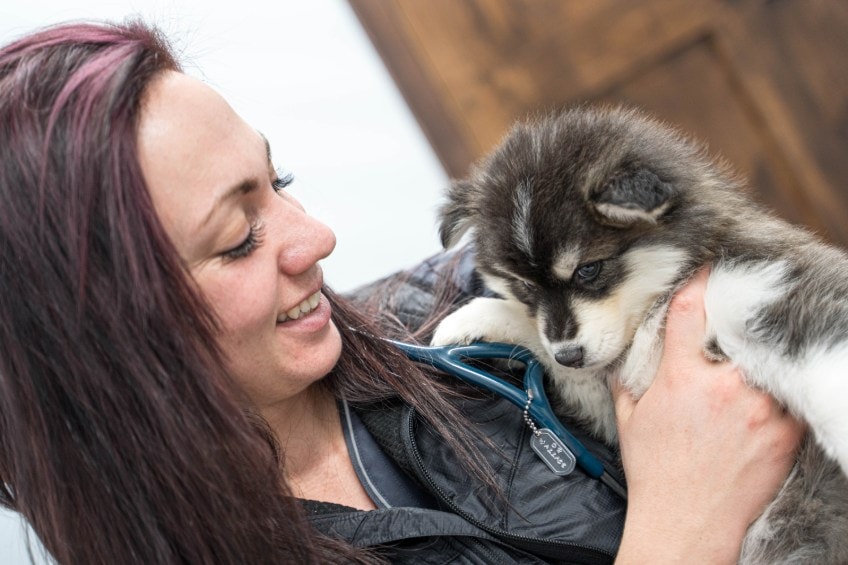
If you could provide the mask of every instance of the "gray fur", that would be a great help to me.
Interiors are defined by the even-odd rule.
[[[774,277],[768,301],[761,292],[751,303],[753,311],[740,309],[714,321],[722,330],[708,337],[708,354],[714,358],[730,357],[741,366],[752,383],[769,391],[810,425],[812,438],[803,445],[796,467],[779,496],[750,531],[741,556],[744,563],[848,563],[848,438],[842,439],[848,415],[834,424],[831,412],[820,417],[816,398],[832,398],[848,413],[845,383],[848,367],[832,367],[834,360],[848,359],[848,256],[841,250],[828,246],[806,231],[787,224],[753,202],[726,166],[711,159],[703,148],[672,129],[633,110],[581,108],[517,125],[492,153],[475,166],[468,178],[454,184],[442,209],[441,236],[447,246],[470,228],[474,236],[479,270],[505,300],[523,304],[527,320],[506,324],[497,303],[480,301],[466,306],[475,316],[463,319],[463,308],[447,319],[436,335],[436,341],[509,340],[531,348],[550,371],[569,414],[584,418],[608,442],[616,441],[609,395],[597,392],[597,380],[616,374],[637,392],[646,388],[661,344],[661,322],[668,296],[704,264],[713,264],[711,280],[744,280],[745,273],[770,272]],[[664,249],[680,250],[667,255],[675,274],[658,286],[639,315],[639,323],[613,358],[591,368],[593,351],[587,351],[587,369],[561,367],[553,359],[551,349],[580,338],[577,315],[589,305],[600,304],[650,272],[650,266],[631,264],[642,250],[662,259]],[[602,260],[600,274],[591,281],[554,274],[554,264],[562,252],[584,248],[583,267]],[[824,359],[828,377],[816,380],[807,374],[818,370]],[[526,226],[518,243],[510,226]]]

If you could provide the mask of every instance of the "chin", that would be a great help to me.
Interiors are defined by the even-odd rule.
[[[329,374],[336,365],[341,357],[342,345],[341,335],[332,320],[328,326],[325,334],[319,342],[307,348],[301,348],[301,354],[297,356],[297,363],[311,380],[317,381]]]

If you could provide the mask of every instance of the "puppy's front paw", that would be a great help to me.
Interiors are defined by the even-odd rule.
[[[482,329],[477,321],[477,316],[473,308],[469,308],[472,303],[460,308],[443,319],[437,327],[431,340],[431,345],[466,345],[476,341],[482,341],[485,337],[481,331]]]
[[[512,301],[494,298],[476,298],[448,316],[439,324],[431,341],[433,345],[467,344],[478,341],[498,342],[524,344],[536,334],[534,327],[525,312],[523,306]]]

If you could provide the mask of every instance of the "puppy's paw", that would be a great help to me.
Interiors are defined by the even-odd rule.
[[[512,343],[527,346],[538,341],[534,323],[527,315],[524,306],[514,301],[495,298],[476,298],[447,317],[439,324],[431,341],[433,345],[467,344],[477,341]]]
[[[460,308],[443,319],[437,327],[431,340],[431,345],[466,345],[478,341],[484,341],[486,337],[484,330],[479,322],[480,315],[479,308],[474,307],[475,300],[467,305]]]

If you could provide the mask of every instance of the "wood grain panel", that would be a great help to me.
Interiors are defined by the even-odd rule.
[[[756,199],[776,210],[783,210],[788,220],[822,229],[821,223],[799,191],[794,178],[784,170],[784,157],[772,138],[769,130],[763,127],[758,113],[752,111],[751,105],[735,81],[735,76],[722,59],[711,36],[707,36],[657,61],[649,68],[593,98],[593,102],[613,104],[622,103],[640,107],[677,126],[686,134],[708,143],[711,154],[730,162],[735,170],[745,177]]]
[[[781,173],[793,182],[800,198],[809,204],[816,219],[807,223],[828,238],[848,246],[848,164],[845,157],[848,152],[848,6],[842,2],[817,0],[803,1],[782,0],[761,5],[755,4],[739,10],[734,18],[727,18],[718,37],[724,44],[728,59],[732,60],[740,81],[748,91],[783,160]],[[789,215],[789,210],[778,208],[783,215]]]
[[[589,101],[636,103],[708,141],[712,150],[723,155],[750,180],[760,199],[790,220],[806,224],[831,239],[848,245],[848,48],[848,5],[842,0],[631,0],[566,1],[562,0],[349,0],[378,48],[450,176],[463,176],[473,160],[490,149],[516,119],[538,112]]]

